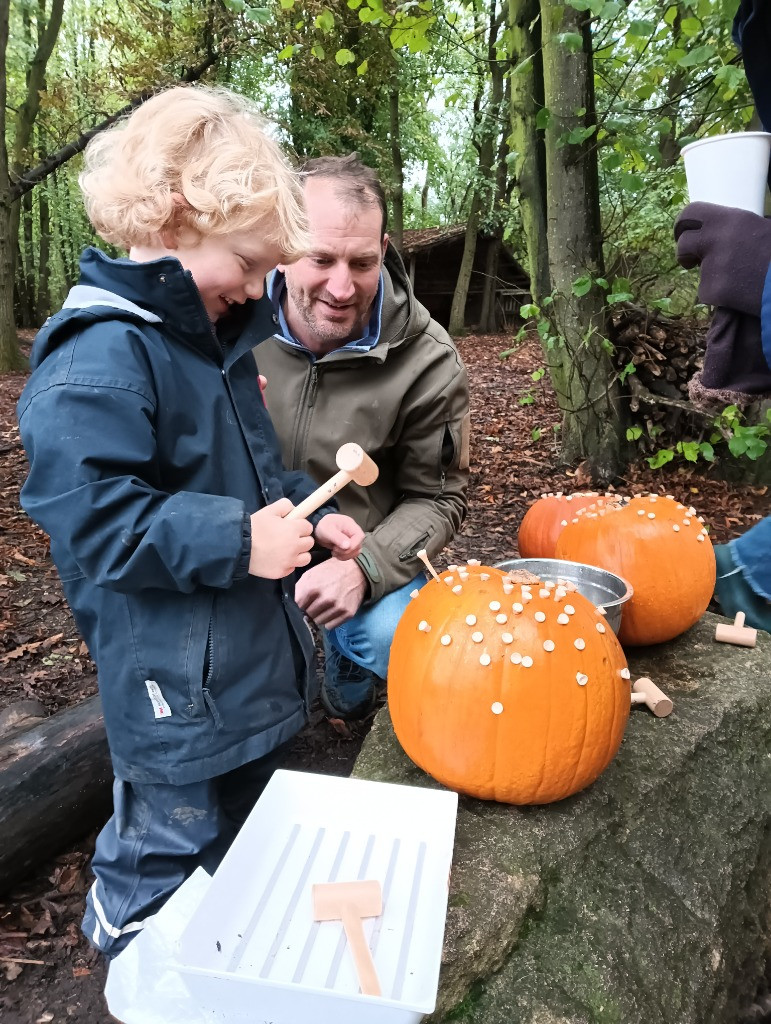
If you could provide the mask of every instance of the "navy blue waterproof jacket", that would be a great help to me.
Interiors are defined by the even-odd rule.
[[[285,495],[297,503],[316,486],[306,474],[284,472],[274,432],[259,389],[253,347],[276,330],[269,301],[249,302],[235,314],[241,322],[213,330],[191,276],[173,257],[145,264],[112,259],[92,248],[81,259],[81,279],[63,307],[39,332],[32,351],[33,372],[17,405],[21,432],[31,469],[21,494],[22,506],[51,537],[51,554],[79,628],[96,663],[115,775],[128,781],[182,784],[213,777],[265,754],[293,736],[306,721],[313,640],[293,597],[293,577],[277,581],[247,575],[251,540],[250,514]]]

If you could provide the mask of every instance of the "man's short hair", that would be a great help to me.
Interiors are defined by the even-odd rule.
[[[283,262],[291,262],[306,253],[310,243],[299,175],[290,165],[277,143],[266,134],[264,119],[254,102],[223,88],[200,85],[170,88],[146,101],[112,128],[95,136],[86,149],[84,169],[79,180],[89,219],[102,238],[128,248],[146,243],[157,233],[171,229],[186,229],[199,238],[255,228],[264,241],[274,244],[283,254]]]
[[[327,156],[306,160],[300,167],[301,176],[305,179],[312,177],[333,179],[336,192],[343,203],[353,206],[378,206],[381,212],[381,239],[385,235],[387,224],[387,206],[384,190],[375,171],[361,161],[357,152],[344,156]]]

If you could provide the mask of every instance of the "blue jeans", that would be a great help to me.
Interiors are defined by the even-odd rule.
[[[734,562],[742,571],[745,578],[754,591],[766,600],[771,601],[771,515],[759,522],[739,537],[730,541],[729,546]]]
[[[396,626],[404,610],[409,603],[411,592],[424,586],[427,581],[426,575],[422,573],[413,580],[369,606],[364,607],[348,621],[332,630],[327,631],[327,635],[336,649],[352,661],[369,670],[382,679],[386,679],[391,644]]]
[[[144,926],[145,920],[156,912],[199,865],[213,873],[275,770],[287,753],[288,742],[269,754],[217,778],[180,786],[164,784],[136,784],[115,778],[113,789],[114,813],[97,838],[92,864],[95,881],[87,896],[82,929],[90,944],[111,957],[118,954]]]

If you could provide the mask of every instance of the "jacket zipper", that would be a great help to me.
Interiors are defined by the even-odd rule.
[[[292,466],[287,468],[297,469],[301,466],[304,459],[307,435],[309,431],[310,422],[318,387],[319,370],[315,362],[310,365],[308,377],[300,398],[294,446],[292,454]]]

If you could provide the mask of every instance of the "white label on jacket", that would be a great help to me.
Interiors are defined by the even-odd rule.
[[[153,706],[155,718],[159,719],[171,716],[172,712],[161,691],[157,683],[153,680],[145,680],[146,687]]]

